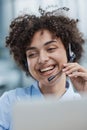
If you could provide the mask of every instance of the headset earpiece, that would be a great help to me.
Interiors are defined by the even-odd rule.
[[[24,62],[24,67],[25,65],[26,70],[28,70],[28,65],[27,60],[22,61]]]
[[[71,50],[71,44],[69,42],[69,62],[73,62],[76,57],[75,53]]]
[[[26,69],[28,69],[28,65],[26,61],[25,65]]]

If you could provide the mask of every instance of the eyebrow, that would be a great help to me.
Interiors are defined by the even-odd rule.
[[[56,42],[56,40],[52,40],[50,41],[49,41],[44,44],[45,46],[54,42]]]
[[[47,45],[52,43],[55,42],[56,42],[56,40],[52,40],[47,42],[43,45],[46,46],[47,46]],[[26,51],[31,50],[35,50],[37,48],[35,47],[28,47],[26,50]]]

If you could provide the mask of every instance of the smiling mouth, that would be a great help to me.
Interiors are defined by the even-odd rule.
[[[43,73],[53,70],[55,67],[55,65],[53,65],[39,70],[41,72],[39,73]]]

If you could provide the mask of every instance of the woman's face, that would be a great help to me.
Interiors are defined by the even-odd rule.
[[[47,84],[49,82],[48,79],[50,76],[54,75],[59,72],[62,68],[63,64],[67,62],[67,60],[66,51],[62,42],[60,38],[53,38],[51,33],[47,30],[41,30],[37,32],[34,35],[31,43],[30,46],[27,47],[26,53],[28,65],[28,68],[32,76],[41,83],[45,83]]]

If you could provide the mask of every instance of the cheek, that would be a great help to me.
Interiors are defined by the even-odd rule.
[[[36,60],[34,59],[30,59],[32,60],[27,60],[28,64],[28,68],[30,72],[30,73],[34,72],[36,65]]]
[[[58,54],[57,52],[54,56],[56,60],[57,58],[58,63],[63,64],[67,62],[67,56],[65,51],[60,51]]]
[[[61,59],[65,62],[67,62],[67,54],[66,53],[62,53],[64,54],[60,54],[62,55]]]
[[[28,68],[30,72],[34,67],[34,62],[31,60],[27,60],[28,64]]]
[[[62,60],[67,61],[67,56],[65,48],[64,50],[60,52]]]

